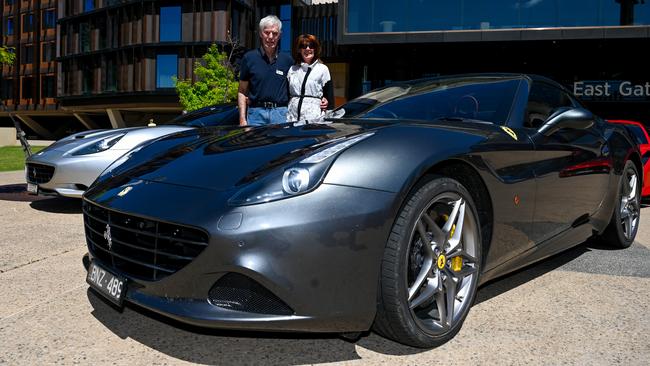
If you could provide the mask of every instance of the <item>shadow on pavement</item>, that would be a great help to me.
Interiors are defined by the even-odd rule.
[[[129,303],[122,313],[89,288],[87,295],[93,308],[92,315],[110,330],[123,339],[131,338],[149,347],[181,360],[203,364],[226,363],[251,364],[260,362],[278,364],[310,364],[361,359],[354,344],[342,339],[335,334],[277,333],[215,330],[186,325]],[[478,290],[475,304],[487,301],[549,272],[556,270],[592,273],[599,272],[622,275],[650,277],[650,269],[638,271],[645,261],[650,260],[650,250],[637,244],[624,251],[615,250],[593,239],[582,244],[506,276],[489,282]],[[355,343],[361,348],[387,355],[411,355],[423,352],[436,352],[432,350],[412,348],[392,341],[373,333],[366,333]],[[624,266],[630,267],[628,256],[639,257],[639,263],[634,263],[636,273],[626,273]],[[610,265],[601,265],[601,260]]]
[[[532,280],[567,264],[576,259],[590,250],[586,242],[573,248],[531,265],[507,275],[488,282],[479,288],[474,305],[478,304],[500,295]]]
[[[23,202],[32,202],[49,199],[48,197],[38,196],[27,193],[26,188],[26,183],[20,184],[0,185],[0,200],[6,201]]]
[[[36,201],[30,203],[30,207],[36,210],[52,213],[74,214],[78,214],[82,213],[81,199],[61,197],[54,197]]]
[[[216,330],[190,326],[161,316],[157,314],[130,304],[121,313],[98,296],[94,291],[89,289],[87,295],[93,309],[92,315],[111,331],[123,339],[130,338],[146,346],[183,361],[204,364],[310,364],[361,359],[355,349],[355,344],[343,340],[332,334],[270,333]]]
[[[475,304],[481,303],[528,282],[551,271],[558,269],[565,271],[596,274],[601,274],[645,278],[650,278],[650,268],[646,264],[650,259],[650,249],[633,242],[632,247],[624,249],[614,247],[592,238],[577,246],[505,276],[489,282],[481,287],[478,292]]]

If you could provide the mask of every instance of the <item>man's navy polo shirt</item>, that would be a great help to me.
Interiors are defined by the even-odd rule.
[[[240,68],[240,80],[249,81],[249,87],[248,96],[253,107],[256,103],[267,102],[272,102],[282,106],[288,106],[288,88],[287,73],[289,69],[294,63],[293,59],[289,54],[280,52],[274,60],[269,60],[264,52],[262,47],[257,49],[248,51],[243,57]]]

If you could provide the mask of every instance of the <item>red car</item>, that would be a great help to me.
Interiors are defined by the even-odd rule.
[[[611,123],[623,124],[631,133],[636,139],[641,153],[643,165],[643,186],[641,194],[644,197],[650,196],[650,137],[644,125],[640,122],[625,120],[607,120]]]

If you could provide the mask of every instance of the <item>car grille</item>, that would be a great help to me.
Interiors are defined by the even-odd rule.
[[[51,166],[44,165],[32,163],[26,163],[26,178],[29,183],[40,184],[46,183],[50,181],[54,174],[55,168]]]
[[[208,235],[204,231],[189,227],[155,221],[102,208],[84,200],[83,209],[86,238],[89,251],[104,264],[128,276],[149,281],[156,281],[174,273],[188,264],[205,249],[208,244]]]

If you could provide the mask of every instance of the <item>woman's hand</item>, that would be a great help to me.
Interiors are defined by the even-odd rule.
[[[328,99],[324,97],[322,98],[321,99],[321,104],[320,106],[322,111],[325,111],[327,108],[329,104]]]

